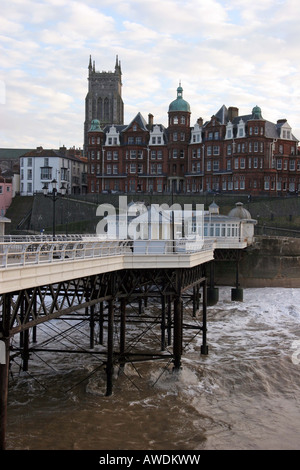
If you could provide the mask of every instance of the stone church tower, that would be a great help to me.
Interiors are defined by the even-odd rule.
[[[93,119],[99,119],[101,127],[103,127],[108,124],[122,125],[124,122],[124,106],[122,98],[122,79],[121,65],[117,55],[114,72],[101,72],[95,71],[95,61],[92,66],[92,60],[90,55],[88,71],[89,71],[88,80],[88,92],[85,101],[85,112],[84,135],[84,153],[87,148],[87,134]]]

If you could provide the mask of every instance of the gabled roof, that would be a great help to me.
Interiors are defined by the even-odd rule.
[[[228,110],[226,106],[224,104],[215,115],[215,116],[219,121],[222,124],[227,124],[228,120]]]
[[[130,124],[125,127],[122,131],[123,132],[127,131],[132,126],[134,122],[138,124],[137,125],[144,131],[147,131],[148,133],[147,123],[145,119],[143,117],[139,111],[138,113],[134,119],[130,122]]]

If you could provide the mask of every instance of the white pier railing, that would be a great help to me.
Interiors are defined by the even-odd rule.
[[[36,265],[74,260],[94,258],[101,258],[125,254],[163,255],[184,254],[207,251],[212,250],[213,244],[211,241],[204,244],[197,241],[189,240],[187,244],[177,240],[114,240],[100,239],[95,236],[73,236],[58,237],[54,240],[43,236],[31,236],[19,238],[13,236],[8,240],[6,236],[1,238],[0,247],[0,269],[16,266]]]

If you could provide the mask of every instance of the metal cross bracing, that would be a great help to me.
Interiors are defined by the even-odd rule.
[[[183,334],[186,328],[202,334],[201,354],[207,354],[206,333],[206,285],[205,264],[190,268],[166,269],[128,269],[88,276],[67,281],[54,283],[2,294],[0,298],[0,342],[5,345],[5,364],[0,364],[1,399],[0,408],[0,447],[5,448],[5,436],[8,378],[8,373],[11,353],[21,358],[23,370],[27,370],[32,353],[52,350],[53,353],[82,352],[90,352],[94,349],[96,330],[98,344],[102,345],[101,349],[92,353],[98,355],[101,366],[105,366],[106,378],[106,396],[112,393],[114,367],[118,365],[123,373],[125,364],[148,360],[163,359],[172,364],[175,371],[180,369],[183,350]],[[40,345],[36,341],[36,330],[38,326],[62,317],[89,322],[89,347],[83,348],[79,345],[71,350],[49,347],[49,343]],[[202,307],[202,318],[192,323],[183,318],[191,314],[195,319],[200,306],[200,296]],[[18,347],[15,342],[12,349],[12,339],[18,335],[20,339]],[[31,330],[33,341],[29,344]],[[151,341],[146,340],[150,335]],[[202,296],[199,289],[203,289]]]

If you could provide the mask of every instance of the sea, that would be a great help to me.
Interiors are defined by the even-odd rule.
[[[167,451],[242,450],[300,450],[300,288],[245,288],[243,302],[231,302],[231,288],[223,285],[219,290],[219,302],[207,310],[207,333],[208,355],[201,355],[202,336],[197,328],[185,328],[183,334],[183,349],[181,369],[175,372],[166,347],[166,358],[155,360],[143,360],[126,364],[124,368],[115,367],[112,396],[106,396],[106,376],[101,355],[95,353],[103,347],[96,342],[94,350],[89,349],[89,327],[88,322],[69,319],[55,320],[39,326],[36,347],[56,349],[82,349],[85,354],[37,351],[31,353],[28,371],[23,371],[18,354],[14,355],[10,374],[7,427],[7,450],[32,450]],[[146,344],[160,341],[160,335],[145,323],[143,332],[138,339]],[[184,322],[187,326],[201,322],[201,314],[194,318],[186,310]],[[135,341],[138,325],[129,325],[128,340]]]

